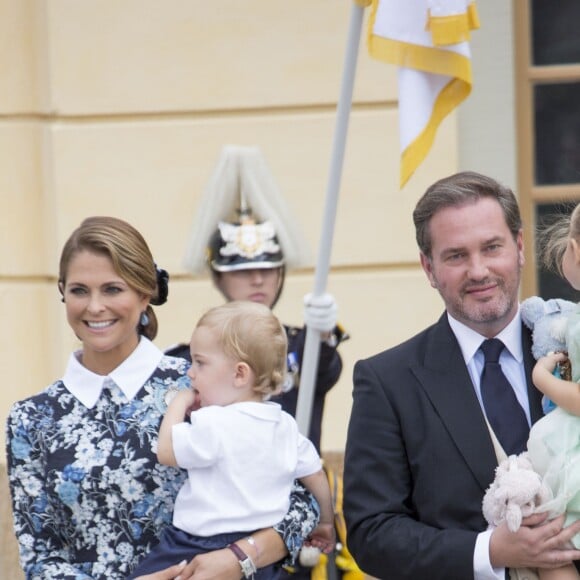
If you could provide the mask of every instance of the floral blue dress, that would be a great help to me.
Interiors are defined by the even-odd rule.
[[[21,564],[28,580],[123,580],[157,541],[162,529],[171,522],[174,499],[186,476],[185,471],[159,464],[156,458],[157,432],[171,393],[190,384],[186,374],[188,363],[183,359],[166,356],[147,339],[142,338],[139,347],[122,365],[107,377],[98,377],[83,368],[73,354],[64,378],[56,382],[39,394],[14,404],[7,421],[7,448],[9,479],[13,503],[14,525],[20,548]],[[283,537],[292,555],[296,554],[304,538],[316,524],[317,513],[304,489],[294,491],[289,514],[276,528]],[[96,401],[87,402],[87,391],[68,388],[67,377],[82,377],[85,372],[88,383],[100,383]],[[144,379],[142,368],[150,367]]]

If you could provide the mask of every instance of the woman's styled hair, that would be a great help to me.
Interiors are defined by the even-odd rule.
[[[280,391],[286,373],[287,341],[286,332],[277,318],[267,306],[249,301],[233,301],[211,309],[203,315],[195,328],[204,327],[217,330],[218,343],[228,358],[245,363],[251,368],[255,375],[254,391],[263,395],[272,395]]]
[[[115,272],[134,290],[140,294],[149,297],[151,304],[162,304],[167,300],[167,272],[156,267],[150,250],[143,236],[130,224],[118,218],[96,216],[86,218],[70,236],[64,246],[60,257],[58,286],[62,294],[66,280],[69,264],[78,253],[85,251],[108,257],[111,261]],[[157,335],[158,323],[152,307],[148,304],[146,312],[149,322],[145,325],[139,323],[138,332],[152,340]]]
[[[548,269],[556,272],[563,277],[562,264],[564,253],[566,249],[569,238],[573,238],[580,244],[580,204],[577,204],[570,214],[563,213],[556,216],[551,217],[555,220],[549,224],[539,228],[539,234],[538,250],[541,262]]]
[[[413,215],[413,219],[416,231],[416,241],[421,252],[431,259],[432,243],[430,232],[430,221],[437,212],[448,207],[460,207],[470,203],[474,203],[483,198],[490,198],[496,200],[503,211],[506,223],[515,241],[522,227],[522,221],[517,201],[512,190],[504,186],[490,177],[471,171],[465,171],[450,176],[437,181],[429,187],[417,203]]]

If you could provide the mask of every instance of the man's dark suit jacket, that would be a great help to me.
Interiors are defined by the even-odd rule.
[[[391,580],[473,580],[473,558],[477,534],[488,527],[482,515],[482,497],[493,479],[497,461],[490,435],[459,346],[444,314],[437,323],[401,345],[357,363],[354,370],[354,398],[346,445],[344,483],[344,509],[348,530],[348,546],[361,569],[375,577]],[[542,417],[541,393],[531,386],[533,362],[529,329],[523,327],[523,348],[532,423]]]

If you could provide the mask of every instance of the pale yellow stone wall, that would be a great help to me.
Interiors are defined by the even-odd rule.
[[[259,0],[208,2],[177,0],[0,0],[0,174],[0,312],[3,325],[0,348],[3,387],[0,391],[0,424],[14,401],[38,391],[60,375],[75,341],[67,326],[55,282],[60,247],[75,226],[89,214],[110,214],[129,220],[145,235],[159,264],[168,269],[172,277],[169,303],[157,310],[161,327],[157,343],[162,348],[187,338],[200,312],[221,300],[207,277],[193,278],[182,269],[181,260],[199,199],[224,143],[260,146],[312,248],[312,268],[288,276],[285,292],[276,311],[284,322],[301,324],[302,296],[312,289],[314,261],[317,254],[350,9],[347,0]],[[345,365],[340,383],[329,395],[322,440],[324,450],[343,450],[350,407],[352,367],[355,361],[410,336],[438,316],[442,306],[419,269],[410,213],[417,198],[434,179],[457,170],[456,120],[453,116],[440,128],[434,149],[404,191],[400,193],[395,68],[370,61],[363,42],[360,54],[334,241],[329,289],[338,300],[340,318],[353,338],[341,347]],[[8,491],[0,475],[1,539],[6,536]],[[13,558],[0,548],[0,578],[15,578]]]

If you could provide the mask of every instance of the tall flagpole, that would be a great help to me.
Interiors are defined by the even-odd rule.
[[[343,74],[337,109],[337,115],[329,175],[327,184],[325,208],[322,226],[318,257],[316,266],[313,295],[318,296],[324,294],[330,266],[330,259],[342,170],[352,98],[364,10],[363,1],[359,4],[356,0],[352,5]],[[315,381],[320,347],[320,332],[311,328],[307,328],[303,359],[301,367],[301,377],[297,404],[296,419],[301,433],[307,437],[309,431]]]

